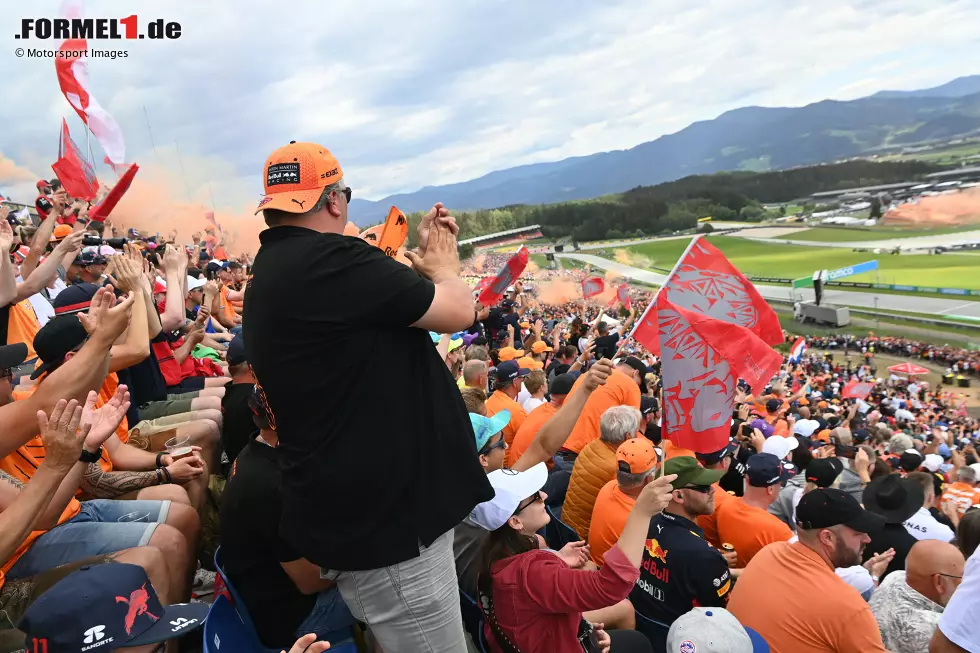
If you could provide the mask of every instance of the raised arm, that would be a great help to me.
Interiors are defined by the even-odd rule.
[[[0,306],[6,306],[14,301],[17,291],[16,277],[9,254],[14,238],[12,229],[7,220],[9,209],[4,206],[0,206],[0,255],[0,302]]]
[[[48,285],[57,272],[59,266],[64,258],[70,255],[74,257],[81,248],[84,232],[74,232],[61,241],[50,255],[27,276],[22,275],[23,281],[17,285],[16,302],[35,294]]]
[[[136,262],[124,256],[115,256],[110,261],[109,270],[122,289],[128,292],[134,299],[131,318],[124,342],[112,346],[109,371],[115,372],[139,363],[150,355],[150,338],[148,334],[146,301],[141,284],[142,271]]]

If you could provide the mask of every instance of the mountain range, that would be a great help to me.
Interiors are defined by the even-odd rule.
[[[363,225],[375,223],[394,204],[407,213],[427,209],[439,201],[456,210],[500,207],[515,204],[537,204],[586,199],[668,181],[695,174],[707,174],[727,170],[763,171],[823,163],[878,152],[895,151],[903,146],[980,135],[980,74],[956,79],[935,88],[906,91],[882,91],[871,96],[850,101],[825,100],[800,107],[746,107],[728,111],[714,119],[696,122],[681,130],[625,150],[612,151],[496,171],[472,180],[389,196],[377,201],[353,199],[349,211],[351,221]]]

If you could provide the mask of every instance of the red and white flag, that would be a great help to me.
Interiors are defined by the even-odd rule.
[[[526,247],[522,245],[519,249],[504,265],[493,279],[492,283],[481,292],[478,299],[483,306],[493,306],[498,302],[506,291],[507,287],[514,283],[520,276],[528,264],[529,253]]]
[[[121,129],[115,120],[97,101],[91,94],[86,62],[83,55],[88,46],[85,39],[68,39],[61,46],[55,61],[56,70],[61,91],[97,140],[106,154],[108,162],[114,166],[123,164],[125,155],[125,143]]]
[[[122,175],[118,181],[110,190],[104,199],[97,205],[92,207],[89,211],[89,218],[94,221],[99,222],[104,222],[129,188],[139,168],[136,164],[132,164]]]
[[[585,299],[588,299],[604,292],[605,288],[605,283],[603,277],[591,277],[585,279],[582,281],[583,295]]]
[[[93,168],[85,158],[71,138],[67,123],[64,118],[59,143],[59,159],[52,165],[52,169],[70,197],[83,200],[90,201],[98,194],[99,184]]]
[[[672,303],[667,297],[674,295],[661,292],[657,299],[658,336],[662,367],[664,419],[664,435],[677,446],[701,453],[717,452],[729,442],[732,412],[737,381],[741,377],[756,391],[774,375],[782,363],[782,356],[745,327],[688,310]]]
[[[625,307],[627,311],[631,311],[631,299],[629,291],[629,285],[626,283],[622,283],[617,289],[617,297],[620,302]]]
[[[876,384],[872,382],[861,382],[857,380],[853,380],[844,385],[840,395],[845,399],[852,398],[864,400],[871,392]]]
[[[701,236],[696,236],[675,265],[658,294],[669,291],[672,303],[687,310],[746,328],[768,345],[783,343],[782,331],[777,315],[751,283],[720,251]],[[653,301],[637,322],[630,336],[656,355],[659,349],[657,302]]]

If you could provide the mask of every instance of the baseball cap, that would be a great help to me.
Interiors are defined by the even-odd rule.
[[[202,626],[210,608],[205,602],[162,606],[143,568],[126,563],[109,563],[85,567],[67,576],[42,594],[27,610],[18,625],[18,629],[24,631],[28,641],[44,642],[39,650],[55,653],[85,651],[98,642],[109,644],[106,650],[157,643],[180,637]]]
[[[59,224],[55,226],[50,239],[51,242],[61,240],[70,235],[73,231],[71,226],[66,224]]]
[[[17,248],[13,253],[16,263],[21,264],[27,257],[30,253],[30,247],[25,245],[24,245]]]
[[[531,352],[535,354],[539,354],[547,352],[552,352],[553,348],[543,341],[539,340],[534,342],[531,348]]]
[[[72,263],[72,265],[83,267],[96,264],[105,264],[105,259],[96,253],[89,250],[81,250],[75,257]]]
[[[899,458],[899,466],[904,470],[909,472],[914,471],[922,465],[923,457],[916,449],[908,449],[901,454]]]
[[[934,454],[927,454],[924,459],[921,465],[931,472],[937,472],[943,464],[943,459],[941,455],[932,453]]]
[[[725,447],[717,451],[708,453],[696,453],[696,459],[703,465],[707,466],[717,464],[722,461],[725,457],[734,455],[738,448],[738,444],[734,438],[731,438]]]
[[[528,356],[527,356],[521,358],[516,361],[520,368],[529,370],[531,371],[544,369],[544,364]]]
[[[499,364],[495,369],[495,378],[499,381],[511,381],[519,377],[526,377],[531,371],[520,367],[517,362],[511,360]]]
[[[465,345],[464,340],[462,335],[457,333],[458,334],[452,334],[450,337],[448,352],[454,351]]]
[[[549,394],[553,395],[566,395],[570,393],[575,381],[574,378],[567,374],[559,374],[553,378],[549,386]]]
[[[750,423],[750,427],[754,429],[759,429],[763,434],[767,438],[771,437],[774,433],[774,426],[762,419],[755,419]]]
[[[51,185],[47,180],[41,179],[36,184],[36,188],[40,190],[41,189],[47,187],[51,187]]]
[[[84,343],[88,336],[77,315],[72,314],[55,317],[48,321],[36,334],[33,341],[33,346],[41,363],[31,374],[31,378],[35,379],[48,371],[57,364],[63,361],[66,355]]]
[[[816,431],[819,429],[819,422],[811,419],[804,419],[795,423],[794,428],[794,433],[808,438]]]
[[[951,451],[949,446],[945,443],[941,443],[938,448],[937,454],[945,461],[951,458]]]
[[[785,481],[793,475],[793,466],[789,463],[782,462],[778,457],[770,453],[758,453],[749,457],[747,462],[746,477],[752,487],[768,487]]]
[[[862,508],[859,502],[848,493],[838,489],[828,488],[819,488],[803,495],[797,507],[796,514],[798,527],[807,530],[826,528],[838,525],[844,525],[859,532],[872,533],[881,529],[886,522],[882,517]]]
[[[657,466],[658,456],[655,448],[652,442],[646,438],[631,438],[624,441],[617,449],[616,456],[619,471],[627,472],[633,474],[639,474],[647,472]]]
[[[513,515],[521,502],[541,490],[549,477],[546,463],[542,462],[523,472],[505,468],[492,472],[486,476],[495,492],[493,499],[479,504],[471,511],[470,520],[490,531],[495,530],[506,524],[508,519]]]
[[[696,607],[677,618],[671,625],[667,637],[666,652],[671,653],[769,653],[770,647],[756,631],[742,625],[733,615],[724,608],[712,607]]]
[[[786,437],[774,435],[765,440],[762,452],[772,454],[780,460],[784,459],[787,455],[799,445],[799,441],[794,437]]]
[[[276,150],[267,158],[263,170],[265,195],[258,205],[255,213],[265,209],[274,209],[294,213],[303,213],[312,209],[322,194],[324,188],[341,180],[343,172],[337,160],[325,147],[313,143],[290,141],[289,144]]]
[[[511,308],[516,306],[516,301],[509,299],[504,299],[501,303],[501,307],[506,309],[507,308]],[[512,286],[510,291],[509,289],[508,292],[512,291]]]
[[[489,418],[475,413],[469,413],[470,420],[474,431],[477,450],[478,452],[482,450],[490,439],[505,428],[510,421],[511,415],[508,410],[502,410]]]
[[[188,292],[202,288],[206,285],[207,281],[203,278],[196,278],[189,275],[187,277],[187,286]]]
[[[821,488],[829,488],[843,471],[843,463],[836,457],[822,459],[813,459],[807,466],[805,476],[807,481],[815,484]]]
[[[59,316],[87,311],[90,307],[92,299],[99,289],[97,285],[90,283],[71,284],[56,296],[53,303],[55,314]]]
[[[681,489],[693,486],[704,486],[711,485],[718,481],[726,472],[719,470],[710,470],[702,467],[694,457],[688,456],[678,456],[668,459],[664,464],[663,475],[677,474],[677,478],[672,483],[672,489]]]
[[[226,362],[230,365],[238,365],[246,362],[247,360],[245,349],[244,337],[241,333],[233,337],[228,346],[226,357]]]
[[[620,361],[620,364],[627,365],[639,372],[641,380],[639,386],[642,394],[646,394],[647,388],[645,377],[649,370],[645,364],[637,358],[632,356],[628,356]]]
[[[771,413],[775,413],[782,406],[782,402],[778,399],[773,398],[766,401],[765,405],[767,412]]]
[[[512,347],[504,347],[498,351],[498,357],[501,362],[515,360],[524,356],[525,352]]]
[[[0,346],[0,369],[9,369],[20,365],[25,362],[28,354],[26,343],[14,343],[12,344]]]
[[[654,397],[642,396],[640,410],[641,414],[645,416],[657,411],[659,408],[659,401]]]

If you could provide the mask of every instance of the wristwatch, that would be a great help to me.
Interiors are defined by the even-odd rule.
[[[102,452],[102,448],[100,445],[95,452],[90,452],[83,448],[79,457],[79,462],[90,463],[95,463],[99,461],[101,457]]]

